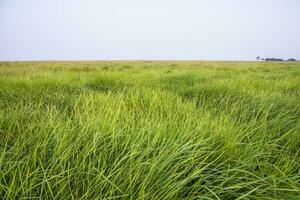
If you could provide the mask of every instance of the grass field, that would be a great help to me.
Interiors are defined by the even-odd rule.
[[[135,62],[0,62],[0,199],[26,199],[30,198],[51,199],[295,199],[300,199],[300,63],[292,62],[150,62]]]

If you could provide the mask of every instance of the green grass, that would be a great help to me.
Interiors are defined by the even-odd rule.
[[[286,62],[271,63],[265,62],[130,62],[0,62],[0,199],[195,199],[300,199],[300,63]]]

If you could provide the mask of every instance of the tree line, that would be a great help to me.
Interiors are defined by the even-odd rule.
[[[290,58],[286,60],[279,58],[263,58],[259,56],[257,56],[256,59],[258,61],[298,61],[294,58]]]

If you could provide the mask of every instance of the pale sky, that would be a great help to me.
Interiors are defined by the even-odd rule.
[[[256,56],[300,59],[300,0],[146,0],[0,0],[0,60],[83,60],[136,59],[197,60],[254,60]]]

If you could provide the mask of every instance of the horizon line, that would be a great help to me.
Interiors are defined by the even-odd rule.
[[[280,61],[274,61],[256,60],[252,59],[254,60],[225,59],[207,59],[209,60],[203,59],[49,59],[33,60],[29,60],[23,59],[25,60],[19,59],[21,60],[0,60],[0,62],[89,62],[87,61],[94,62],[299,62],[300,60],[296,59],[296,61],[290,61],[286,60]]]

